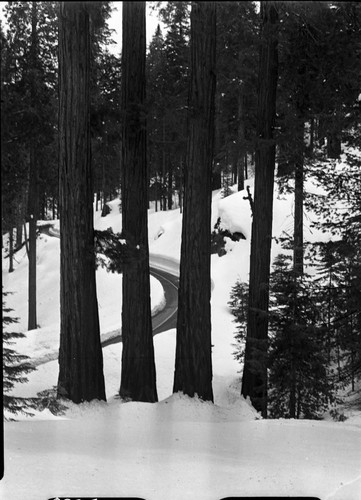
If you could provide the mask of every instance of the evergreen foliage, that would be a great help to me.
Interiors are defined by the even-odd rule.
[[[232,194],[232,180],[230,171],[229,167],[228,167],[224,169],[222,181],[222,189],[221,194],[222,198],[225,198]]]
[[[268,331],[269,283],[272,234],[273,202],[274,185],[275,153],[274,126],[276,115],[276,102],[278,71],[278,35],[279,19],[277,2],[261,2],[260,16],[262,23],[260,41],[259,88],[257,110],[257,134],[255,164],[254,198],[251,240],[249,292],[249,306],[245,358],[242,382],[242,396],[251,398],[252,403],[258,411],[262,412],[263,417],[267,417],[267,367],[264,361],[267,355]]]
[[[26,335],[20,332],[12,331],[12,325],[18,322],[18,318],[13,316],[13,309],[6,306],[5,300],[8,293],[3,292],[2,313],[3,335],[3,406],[5,410],[14,415],[18,414],[33,415],[30,410],[36,408],[35,399],[31,398],[27,398],[17,397],[10,394],[15,385],[19,383],[24,383],[28,381],[26,375],[32,372],[36,368],[29,362],[29,357],[18,353],[11,346],[15,343],[16,339],[22,338]]]
[[[232,164],[233,183],[240,179],[239,186],[242,190],[242,181],[245,177],[245,169],[244,160],[246,152],[254,150],[256,119],[257,93],[258,47],[259,21],[254,2],[225,2],[219,6],[217,18],[217,79],[216,102],[216,132],[215,167],[219,170],[224,171]]]
[[[160,18],[167,27],[167,32],[164,38],[158,25],[149,47],[149,53],[147,57],[147,87],[149,144],[148,149],[149,169],[153,187],[152,199],[160,199],[160,208],[164,210],[173,208],[174,200],[174,193],[178,191],[178,196],[182,205],[183,171],[186,153],[186,144],[187,94],[189,82],[189,2],[169,2],[159,10]]]
[[[360,6],[355,2],[291,2],[280,5],[282,24],[280,34],[280,72],[278,114],[279,171],[283,174],[292,174],[292,159],[299,143],[299,136],[294,132],[298,121],[308,122],[308,154],[312,156],[316,140],[321,146],[327,137],[327,155],[331,158],[338,158],[341,152],[341,140],[348,137],[351,129],[359,122],[360,103],[357,99],[359,92],[359,76],[361,69],[360,46]]]
[[[4,58],[2,78],[2,107],[5,117],[5,123],[3,145],[5,149],[3,153],[4,167],[2,171],[6,185],[11,184],[12,189],[16,191],[15,196],[11,196],[11,190],[4,191],[5,209],[8,210],[8,195],[14,208],[9,220],[10,224],[14,226],[23,220],[26,210],[26,201],[29,188],[26,184],[24,193],[24,179],[29,178],[30,149],[34,147],[37,152],[37,171],[38,203],[42,212],[46,198],[52,197],[57,198],[57,150],[56,146],[57,112],[57,55],[56,50],[57,28],[57,7],[56,2],[10,2],[4,7],[8,28],[5,36],[2,58]],[[17,187],[17,179],[22,185]],[[36,3],[35,13],[33,6]]]
[[[120,105],[121,61],[119,56],[111,53],[108,48],[113,44],[112,33],[108,26],[108,22],[112,9],[109,2],[92,2],[90,10],[91,22],[91,58],[90,103],[92,150],[92,166],[94,181],[93,191],[97,193],[97,199],[101,201],[105,211],[106,202],[115,197],[120,187],[120,179],[121,175],[119,167],[120,159],[121,126]]]
[[[271,417],[306,418],[315,418],[322,414],[331,400],[332,394],[328,374],[328,361],[325,346],[325,330],[319,323],[319,316],[320,304],[314,284],[305,273],[302,277],[295,275],[290,256],[280,254],[275,260],[271,277],[270,337],[269,356],[269,409]]]
[[[321,305],[318,289],[313,281],[306,274],[301,277],[295,275],[290,257],[282,254],[275,259],[271,276],[270,287],[269,336],[268,355],[265,359],[263,348],[254,343],[253,347],[256,352],[253,369],[257,370],[261,364],[267,363],[269,380],[268,405],[269,415],[273,418],[318,418],[333,399],[333,385],[329,369],[326,345],[326,329],[320,318]],[[247,325],[248,301],[248,284],[237,281],[232,290],[229,305],[237,323],[235,359],[242,362],[244,358],[245,336]]]
[[[230,231],[221,227],[221,218],[219,217],[217,221],[211,234],[211,253],[213,254],[217,253],[220,257],[227,253],[225,249],[226,242],[225,238],[229,238],[233,241],[238,241],[241,239],[246,239],[242,233],[238,232],[231,233]]]
[[[124,238],[124,235],[120,233],[114,233],[110,227],[105,231],[95,230],[95,240],[96,264],[107,269],[110,272],[122,273],[125,266],[145,259],[146,253],[144,249],[141,249],[139,245],[132,244]]]
[[[337,367],[338,381],[345,386],[351,384],[351,391],[356,389],[356,380],[361,378],[361,193],[361,159],[359,154],[355,150],[344,155],[339,161],[333,161],[326,164],[317,162],[313,167],[316,179],[327,188],[327,197],[311,197],[307,200],[309,205],[319,216],[319,222],[314,225],[323,231],[332,234],[332,241],[327,243],[321,242],[315,245],[314,251],[318,264],[318,280],[326,289],[324,294],[325,298],[327,315],[326,320],[329,325],[330,349],[333,361]]]
[[[146,63],[147,91],[148,115],[147,114],[148,137],[147,147],[148,145],[147,157],[150,175],[150,191],[149,196],[150,200],[155,200],[157,210],[158,208],[158,200],[160,204],[160,209],[166,209],[167,188],[166,177],[166,152],[165,135],[166,131],[165,112],[167,105],[167,101],[165,92],[166,82],[166,77],[165,66],[166,62],[164,49],[165,43],[163,35],[159,25],[150,43]]]
[[[351,387],[351,392],[356,390],[356,380],[361,378],[361,256],[359,248],[342,241],[331,241],[326,243],[320,243],[317,248],[319,252],[317,282],[322,289],[323,309],[323,322],[327,331],[327,341],[329,361],[334,367],[335,374],[334,378],[339,387]]]
[[[314,245],[312,256],[317,269],[316,277],[296,276],[287,256],[277,256],[270,285],[271,309],[268,315],[268,289],[266,272],[254,290],[264,292],[263,303],[248,310],[248,285],[238,281],[232,289],[230,307],[237,325],[235,358],[243,362],[247,323],[253,312],[257,318],[257,333],[269,319],[270,339],[251,337],[247,342],[255,354],[249,362],[250,371],[255,375],[268,364],[270,415],[277,417],[317,417],[332,400],[334,391],[345,387],[357,392],[361,372],[361,159],[355,149],[342,156],[341,141],[355,147],[361,146],[359,79],[361,69],[360,22],[361,8],[358,2],[288,2],[275,4],[280,18],[276,132],[280,186],[283,191],[297,190],[287,182],[298,171],[303,176],[311,174],[327,192],[327,196],[315,197],[304,193],[302,176],[297,204],[302,214],[302,204],[314,211],[321,221],[316,226],[332,235],[332,241]],[[42,219],[58,216],[58,77],[57,44],[59,6],[57,2],[16,2],[6,5],[7,32],[1,27],[1,136],[3,231],[10,231],[9,245],[10,271],[14,229],[21,235],[21,225],[33,215]],[[187,148],[187,93],[190,81],[190,2],[166,2],[158,4],[159,15],[167,30],[164,35],[158,25],[149,48],[146,65],[147,101],[140,108],[140,121],[147,119],[147,157],[151,197],[164,210],[173,208],[176,192],[182,209]],[[215,110],[215,140],[212,188],[221,188],[224,197],[231,193],[230,186],[238,181],[239,190],[247,176],[245,158],[259,146],[256,113],[257,102],[264,78],[257,83],[261,26],[254,2],[221,2],[217,8],[217,34]],[[107,211],[106,201],[119,192],[121,127],[120,84],[122,76],[120,57],[109,53],[112,33],[107,24],[111,11],[111,2],[93,2],[87,6],[90,18],[91,55],[90,105],[93,189]],[[107,230],[94,232],[97,263],[113,273],[146,260],[147,250],[124,235]],[[15,321],[4,304],[5,405],[13,414],[31,407],[32,401],[8,396],[15,383],[26,381],[26,374],[33,369],[26,356],[19,355],[9,347],[14,339],[24,334],[7,331]],[[211,235],[211,251],[224,255],[225,237],[240,239],[223,230],[218,220]],[[252,213],[257,224],[272,212],[263,208],[257,216],[249,191]],[[261,181],[258,200],[264,200],[266,181]],[[266,247],[262,242],[254,247],[253,257]],[[323,155],[342,160],[322,163]],[[262,144],[267,147],[274,143],[272,134]],[[285,242],[291,250],[297,236]],[[264,2],[266,9],[272,7],[273,2]],[[267,262],[264,253],[258,262]],[[328,149],[322,149],[326,137]]]
[[[236,360],[240,362],[244,361],[245,344],[247,329],[248,300],[248,292],[249,294],[248,284],[241,281],[237,280],[231,291],[229,305],[231,312],[235,317],[234,321],[237,325],[237,330],[235,337],[236,342],[235,347],[236,349],[233,354]]]

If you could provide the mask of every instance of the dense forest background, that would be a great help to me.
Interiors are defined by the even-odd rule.
[[[286,173],[295,150],[297,121],[306,124],[308,141],[304,151],[309,159],[316,154],[315,146],[327,143],[326,153],[331,159],[340,155],[340,141],[357,141],[356,133],[359,114],[359,8],[356,2],[296,2],[292,4],[280,3],[279,72],[277,107],[277,145],[278,175]],[[16,245],[20,244],[20,225],[29,212],[28,206],[32,185],[21,180],[36,177],[36,200],[39,218],[56,217],[58,204],[57,148],[58,78],[57,45],[58,15],[56,2],[10,2],[6,9],[6,30],[1,26],[2,102],[2,118],[4,229],[15,228]],[[182,177],[186,145],[186,118],[189,65],[190,4],[186,2],[171,2],[158,9],[163,31],[158,27],[147,50],[147,105],[149,184],[149,200],[156,200],[160,211],[182,204]],[[240,190],[253,165],[255,142],[260,19],[254,2],[225,2],[217,11],[217,71],[215,145],[213,172],[213,188],[224,187],[226,193],[229,185],[238,182]],[[121,58],[108,49],[113,39],[107,23],[111,12],[111,2],[93,2],[91,33],[92,44],[91,98],[92,166],[94,173],[94,191],[101,206],[120,190],[120,100]],[[35,176],[29,175],[30,145],[41,151]]]

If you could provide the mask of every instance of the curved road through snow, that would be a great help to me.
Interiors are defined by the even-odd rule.
[[[160,333],[176,327],[178,296],[179,274],[179,262],[174,259],[160,255],[150,254],[150,273],[162,284],[164,291],[166,304],[164,308],[152,317],[153,332],[153,336]],[[103,347],[120,342],[122,340],[120,330],[111,332],[111,337],[106,339],[101,342]],[[50,224],[46,224],[39,227],[40,231],[50,236],[60,237],[59,231]]]
[[[178,285],[179,279],[177,275],[158,267],[151,266],[150,270],[150,274],[160,281],[163,287],[165,296],[166,304],[164,308],[152,317],[153,332],[153,336],[160,333],[176,327],[178,296]],[[102,345],[103,347],[120,342],[122,339],[120,333],[109,339],[102,341]]]

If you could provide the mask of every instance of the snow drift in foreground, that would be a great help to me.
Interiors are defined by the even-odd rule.
[[[237,242],[227,240],[225,257],[212,256],[212,338],[214,404],[172,393],[175,351],[175,329],[154,337],[159,404],[123,403],[116,395],[119,389],[120,375],[121,343],[104,348],[104,367],[108,402],[95,402],[78,405],[67,403],[68,408],[63,415],[54,416],[48,409],[38,413],[33,417],[5,423],[5,475],[0,484],[0,496],[6,500],[40,500],[55,497],[141,497],[148,500],[216,500],[229,496],[313,496],[325,500],[359,500],[361,496],[361,412],[349,412],[346,422],[279,420],[262,420],[249,403],[240,396],[240,365],[232,358],[235,326],[227,304],[231,288],[237,278],[247,279],[249,262],[250,208],[241,191],[223,200],[217,191],[213,198],[212,226],[221,216],[223,228],[244,233],[248,239]],[[149,212],[149,240],[151,253],[179,260],[181,225],[179,209],[167,212]],[[58,296],[58,247],[55,240],[47,236],[47,242],[39,241],[38,277],[39,300]],[[43,354],[55,348],[59,321],[57,308],[45,308],[40,318],[42,329],[30,332],[26,341],[27,354],[33,358],[38,357],[40,343]],[[56,384],[58,371],[57,361],[53,360],[38,366],[36,371],[29,375],[29,383],[18,385],[14,393],[20,396],[31,396]],[[103,271],[97,274],[98,295],[103,298],[103,324],[110,326],[120,321],[120,302],[105,310],[114,297],[115,277]],[[26,310],[25,275],[19,278],[24,259],[11,275],[4,273],[5,289],[17,292],[11,298],[16,315],[20,316],[20,326],[26,324]],[[274,235],[292,226],[292,197],[279,198],[275,196]],[[105,219],[95,213],[95,226],[101,230],[111,226],[116,232],[121,230],[116,200],[111,204],[112,211]],[[279,250],[275,244],[272,251],[273,258]]]
[[[359,498],[360,431],[360,427],[349,425],[323,422],[274,420],[255,420],[253,411],[244,403],[232,408],[226,408],[176,394],[156,404],[134,403],[122,403],[115,398],[106,403],[84,404],[67,412],[67,420],[45,420],[41,421],[31,420],[6,425],[6,463],[5,477],[0,484],[3,499],[44,499],[53,497],[84,496],[140,497],[151,500],[182,500],[187,499],[214,500],[227,496],[272,495],[316,496],[326,500],[355,500]]]

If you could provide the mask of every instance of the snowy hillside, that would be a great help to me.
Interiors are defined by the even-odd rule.
[[[214,405],[172,393],[175,347],[175,329],[154,336],[159,403],[122,403],[117,396],[120,380],[121,343],[103,348],[107,401],[78,404],[67,403],[68,408],[63,415],[55,416],[47,409],[30,418],[19,417],[20,422],[5,422],[5,474],[0,484],[0,497],[7,500],[36,500],[54,497],[105,496],[121,497],[134,496],[150,500],[215,500],[230,496],[313,496],[325,500],[359,500],[361,496],[361,412],[349,412],[346,422],[295,420],[262,420],[249,403],[240,396],[240,364],[233,358],[235,325],[227,303],[231,289],[238,277],[247,280],[249,270],[251,216],[249,202],[243,199],[245,192],[236,193],[222,200],[221,192],[213,192],[212,227],[220,216],[222,228],[243,233],[247,239],[236,242],[227,239],[225,256],[212,255],[212,336]],[[14,393],[20,396],[33,396],[56,385],[58,364],[53,355],[56,351],[59,335],[59,238],[41,234],[38,245],[38,292],[40,329],[27,333],[27,338],[18,341],[14,348],[35,359],[54,359],[40,365],[29,376],[29,383],[16,386]],[[151,254],[166,256],[178,261],[180,252],[181,216],[179,210],[155,213],[152,208],[149,212],[149,242]],[[120,327],[121,295],[121,277],[97,270],[97,285],[102,335]],[[26,327],[27,303],[27,258],[23,251],[16,256],[15,271],[8,275],[6,262],[3,258],[3,281],[5,291],[15,292],[8,299],[8,304],[20,319],[18,326],[22,332]],[[293,200],[291,194],[279,197],[276,191],[274,209],[274,237],[293,228]],[[105,219],[95,212],[95,227],[99,229],[111,228],[119,232],[121,220],[116,201],[111,203],[111,212]],[[152,309],[164,306],[164,294],[158,281],[152,279]],[[304,239],[324,237],[311,228],[311,213],[304,223],[310,224]],[[272,259],[281,248],[274,242]]]

